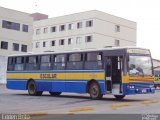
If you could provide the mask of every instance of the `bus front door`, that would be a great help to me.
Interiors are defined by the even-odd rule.
[[[121,56],[109,56],[107,57],[106,58],[105,67],[105,71],[106,89],[107,93],[117,94],[121,94],[121,87],[122,75],[121,77],[122,73],[122,63],[123,57]]]

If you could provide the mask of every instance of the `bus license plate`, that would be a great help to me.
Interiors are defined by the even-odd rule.
[[[143,88],[142,93],[146,93],[146,89],[144,89]]]

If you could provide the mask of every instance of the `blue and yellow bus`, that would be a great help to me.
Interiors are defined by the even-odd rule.
[[[149,49],[135,48],[103,48],[105,49],[85,50],[78,50],[69,52],[48,52],[32,54],[17,55],[13,55],[8,57],[7,80],[7,88],[17,90],[28,90],[29,95],[33,95],[37,96],[42,95],[43,91],[48,91],[51,95],[56,96],[60,95],[63,92],[88,93],[90,94],[91,99],[100,99],[104,95],[109,94],[113,95],[118,99],[124,99],[125,95],[146,94],[155,93],[154,82],[153,67],[151,55]]]

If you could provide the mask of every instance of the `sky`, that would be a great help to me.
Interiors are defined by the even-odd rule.
[[[80,12],[91,10],[98,10],[111,14],[127,19],[133,21],[137,22],[137,46],[150,49],[152,54],[152,57],[160,60],[160,30],[160,0],[0,0],[0,6],[25,12],[30,13],[38,12],[43,13],[49,15],[49,17],[55,17]]]

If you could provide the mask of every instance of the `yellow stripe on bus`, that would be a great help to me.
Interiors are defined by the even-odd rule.
[[[154,77],[152,76],[130,76],[127,75],[122,77],[123,78],[122,81],[123,83],[136,82],[154,82]]]
[[[26,73],[22,74],[14,73],[15,74],[9,73],[7,74],[7,78],[10,79],[55,79],[62,80],[66,79],[71,80],[84,80],[82,79],[87,80],[92,80],[90,79],[100,80],[104,80],[104,72],[99,72],[101,73],[31,73],[33,74]],[[43,78],[41,76],[42,74],[47,75],[45,74],[50,74],[49,77]],[[52,74],[56,74],[56,77],[54,78],[52,78]]]
[[[98,80],[105,80],[105,73],[103,72],[94,73],[93,71],[93,73],[89,72],[90,73],[31,73],[33,74],[27,73],[20,74],[18,73],[8,73],[7,76],[8,79],[41,79],[45,80],[45,79],[49,80],[48,79],[52,80],[56,79],[57,80],[89,80],[93,79]],[[122,83],[137,82],[154,82],[154,77],[150,76],[131,76],[125,75],[127,76],[122,76]]]

